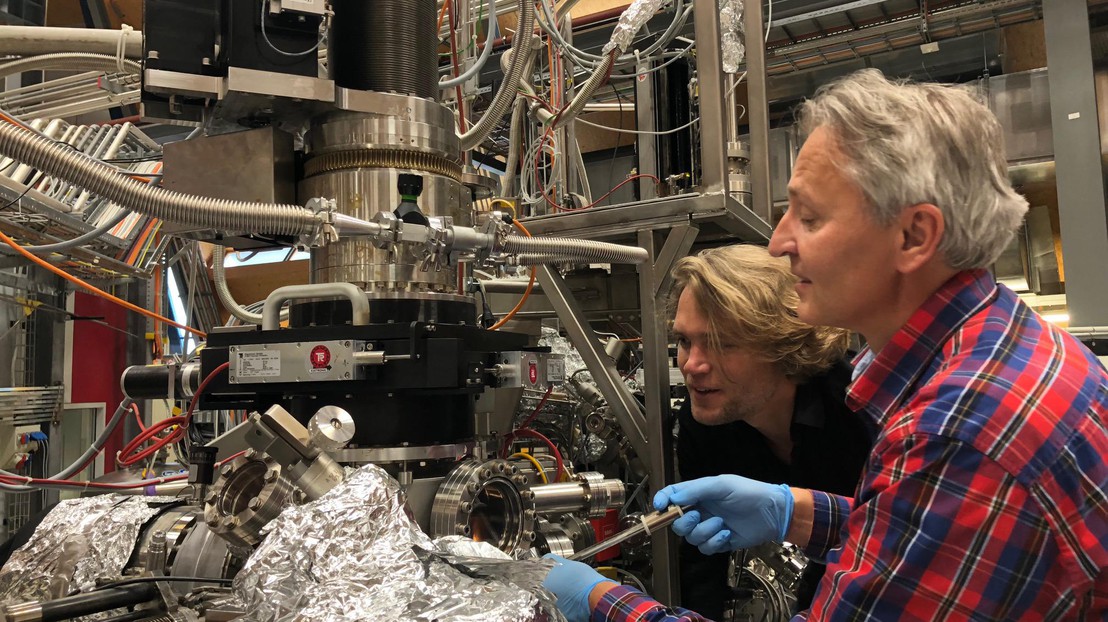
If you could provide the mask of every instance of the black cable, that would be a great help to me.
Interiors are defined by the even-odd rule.
[[[620,136],[618,132],[616,134],[616,143],[613,149],[613,155],[610,163],[608,181],[610,187],[614,187],[614,169],[620,146]],[[623,131],[623,100],[618,88],[613,86],[613,90],[617,98],[617,102],[619,109],[619,122],[618,129]],[[612,200],[610,195],[608,198],[608,204],[613,205]]]
[[[2,207],[0,207],[0,211],[4,211],[17,203],[32,189],[32,185],[28,185],[23,191],[23,192],[14,199],[10,201]]]
[[[229,585],[233,583],[231,579],[203,577],[175,576],[168,576],[152,577],[134,577],[113,582],[99,586],[90,591],[97,591],[112,588],[116,588],[128,585],[146,583],[165,581],[178,582],[196,582],[217,583],[223,585]]]

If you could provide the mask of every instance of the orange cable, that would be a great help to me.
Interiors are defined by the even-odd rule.
[[[31,261],[93,294],[106,299],[134,312],[154,319],[196,335],[205,339],[207,333],[178,323],[114,296],[54,266],[29,252],[0,230],[0,240]]]
[[[521,298],[509,313],[502,318],[487,330],[497,330],[510,320],[521,309],[531,293],[536,279],[537,269],[533,266],[530,271],[530,276],[527,287]],[[528,237],[532,237],[529,231],[517,220],[513,220],[513,224]]]

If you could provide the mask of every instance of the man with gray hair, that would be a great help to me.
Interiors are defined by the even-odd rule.
[[[788,257],[796,277],[800,320],[856,330],[867,338],[846,403],[873,424],[877,439],[854,498],[723,475],[665,487],[654,498],[655,507],[694,505],[672,528],[707,554],[774,540],[790,541],[829,565],[805,619],[857,620],[1020,619],[1071,620],[1108,618],[1108,373],[1081,343],[1040,318],[986,270],[1014,236],[1028,204],[1009,186],[1001,128],[992,113],[963,88],[889,81],[875,70],[864,70],[824,87],[800,109],[800,127],[806,138],[789,185],[789,208],[772,237],[770,252]],[[697,620],[695,613],[672,611],[631,589],[593,578],[573,562],[557,564],[546,580],[560,599],[587,598],[595,620]]]

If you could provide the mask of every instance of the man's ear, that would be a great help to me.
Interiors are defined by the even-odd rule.
[[[897,255],[897,270],[902,273],[910,273],[922,268],[938,255],[938,248],[945,230],[945,219],[940,209],[932,204],[924,203],[907,207],[902,210],[898,223],[901,230],[902,244]]]

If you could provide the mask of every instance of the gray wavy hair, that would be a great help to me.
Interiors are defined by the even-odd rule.
[[[945,232],[937,250],[952,268],[960,270],[989,267],[1011,241],[1027,210],[1028,202],[1012,188],[1008,178],[1002,127],[977,94],[965,86],[889,81],[877,69],[864,69],[819,88],[814,98],[803,103],[799,110],[799,128],[804,137],[822,125],[832,132],[848,161],[843,163],[845,171],[867,197],[878,223],[890,225],[904,207],[924,203],[936,204],[945,218]]]

